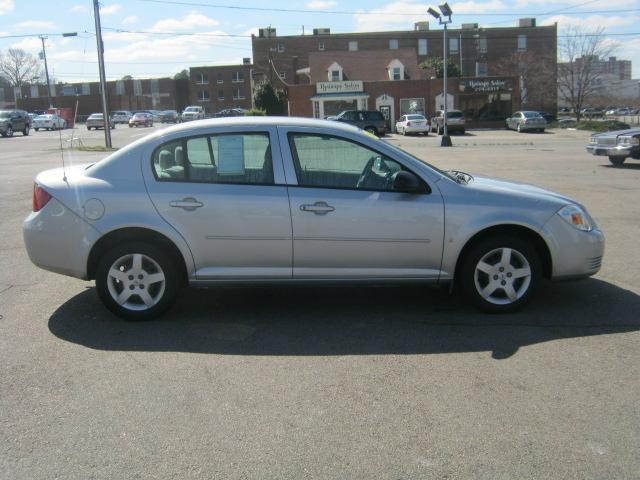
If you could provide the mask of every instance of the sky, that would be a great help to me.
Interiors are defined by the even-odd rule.
[[[243,57],[251,57],[251,34],[268,25],[276,28],[279,35],[309,34],[314,27],[329,27],[333,33],[413,29],[413,22],[429,19],[426,13],[429,2],[408,0],[290,0],[286,1],[178,0],[102,0],[101,10],[107,79],[119,79],[126,75],[141,78],[170,76],[189,66],[235,64],[242,63]],[[18,47],[36,55],[42,49],[38,34],[49,34],[46,43],[47,57],[50,74],[57,81],[74,82],[98,80],[95,31],[92,0],[0,0],[0,53],[10,47]],[[479,23],[481,27],[514,26],[521,17],[536,17],[539,25],[558,23],[560,36],[568,27],[603,28],[607,36],[605,41],[617,47],[614,53],[618,58],[633,60],[633,78],[640,78],[640,0],[470,0],[459,2],[451,0],[454,28],[462,23]],[[79,32],[77,37],[62,38],[62,32]],[[432,20],[431,29],[441,29]],[[294,11],[272,11],[268,9],[298,10]]]

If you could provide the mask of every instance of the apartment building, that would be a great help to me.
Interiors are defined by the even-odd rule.
[[[190,103],[194,105],[202,105],[207,114],[214,114],[221,110],[231,108],[241,108],[250,109],[252,105],[252,97],[253,87],[252,72],[253,66],[248,58],[245,58],[242,64],[234,65],[191,67],[189,85],[190,97]]]

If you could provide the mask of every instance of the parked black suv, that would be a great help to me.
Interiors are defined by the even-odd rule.
[[[329,119],[346,123],[356,126],[377,136],[381,137],[385,135],[387,128],[385,119],[382,113],[378,111],[370,111],[348,110],[340,113],[334,117],[329,117]]]
[[[31,120],[27,112],[20,110],[0,110],[0,134],[4,137],[12,137],[15,132],[20,131],[25,136],[29,135],[29,133],[31,126]]]

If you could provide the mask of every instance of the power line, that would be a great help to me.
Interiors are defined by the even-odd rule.
[[[294,13],[325,14],[350,15],[374,15],[397,16],[415,16],[420,14],[417,12],[389,12],[373,11],[325,10],[297,9],[266,7],[250,7],[235,5],[206,3],[202,2],[169,0],[136,0],[141,2],[171,5],[192,6],[222,9],[263,12]],[[550,13],[538,12],[512,12],[510,13],[455,13],[456,16],[526,16],[547,15]],[[566,12],[566,14],[576,15],[589,14],[595,14],[626,13],[634,11],[640,11],[640,9],[609,9],[607,10],[580,11]],[[601,0],[593,0],[579,5],[591,3]],[[566,9],[576,8],[573,6]]]

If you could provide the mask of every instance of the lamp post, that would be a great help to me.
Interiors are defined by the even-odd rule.
[[[49,108],[53,108],[52,101],[50,79],[48,71],[48,66],[46,54],[45,40],[49,37],[42,35],[38,36],[40,37],[42,44],[42,51],[41,56],[44,62],[45,67],[45,71],[47,86],[47,92],[49,104]],[[62,37],[72,37],[77,36],[77,32],[70,32],[66,33],[62,33]]]
[[[428,13],[438,20],[440,25],[444,26],[443,35],[443,89],[444,105],[443,128],[443,134],[441,144],[442,147],[448,147],[452,146],[451,138],[448,133],[448,107],[447,103],[448,77],[447,25],[452,22],[451,17],[452,13],[453,13],[449,5],[446,2],[438,7],[441,12],[438,12],[432,8],[428,8]]]

